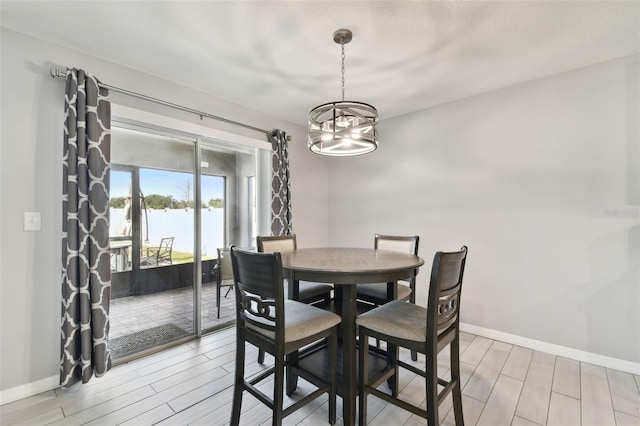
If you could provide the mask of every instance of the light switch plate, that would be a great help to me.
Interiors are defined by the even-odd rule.
[[[24,212],[24,231],[41,231],[41,212]]]

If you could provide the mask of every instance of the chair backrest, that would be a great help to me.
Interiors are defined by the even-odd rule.
[[[414,255],[418,255],[419,236],[394,236],[375,234],[374,241],[374,247],[375,249],[396,251]]]
[[[437,252],[434,257],[431,276],[427,309],[427,340],[446,340],[445,344],[453,339],[458,332],[461,294],[462,284],[468,248],[464,246],[457,252]]]
[[[246,323],[264,330],[275,333],[277,340],[279,335],[284,340],[284,289],[282,271],[282,263],[280,253],[259,253],[244,251],[231,246],[230,250],[234,276],[236,297],[237,324],[242,327]]]
[[[374,241],[374,249],[395,251],[409,254],[418,255],[419,236],[395,236],[375,234]],[[414,276],[409,279],[405,280],[409,282],[413,291],[415,291],[415,285],[416,277]]]
[[[258,236],[257,239],[258,252],[271,253],[277,252],[284,253],[291,253],[297,249],[297,242],[295,233],[290,235],[276,236]]]
[[[160,246],[157,254],[157,258],[158,262],[161,260],[165,260],[170,261],[172,260],[171,255],[172,257],[172,246],[174,241],[174,237],[166,237],[161,239]]]
[[[221,281],[228,280],[233,280],[234,278],[233,270],[230,253],[230,249],[226,248],[217,248],[218,258],[217,262],[218,264],[218,273]]]

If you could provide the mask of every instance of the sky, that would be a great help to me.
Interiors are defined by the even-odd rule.
[[[151,169],[140,169],[140,173],[141,189],[145,197],[152,194],[156,194],[165,196],[170,194],[175,199],[179,201],[184,200],[187,186],[190,187],[191,198],[194,198],[193,174],[181,172],[177,172]],[[206,204],[209,200],[219,198],[224,199],[224,177],[202,175],[202,201]],[[130,177],[129,172],[113,171],[112,169],[110,178],[111,182],[111,187],[110,194],[111,198],[127,196],[129,191]]]

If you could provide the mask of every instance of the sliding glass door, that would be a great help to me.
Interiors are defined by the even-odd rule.
[[[218,249],[228,248],[232,244],[239,247],[248,248],[255,246],[257,223],[255,182],[257,170],[257,161],[255,148],[244,148],[210,140],[201,140],[200,164],[202,204],[201,215],[201,238],[203,275],[202,286],[202,329],[206,331],[222,324],[227,324],[235,320],[234,294],[230,287],[223,287],[218,297],[215,267]]]
[[[260,203],[260,182],[265,183],[269,175],[257,164],[264,163],[267,154],[258,149],[137,124],[115,122],[112,129],[112,151],[110,228],[112,287],[110,344],[113,358],[117,360],[178,342],[197,334],[228,325],[234,321],[234,292],[221,291],[219,317],[216,286],[217,278],[217,249],[234,244],[241,247],[252,247],[261,222],[257,207]]]

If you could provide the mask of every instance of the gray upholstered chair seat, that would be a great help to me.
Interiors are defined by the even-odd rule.
[[[371,330],[402,339],[420,342],[426,341],[426,327],[427,309],[421,306],[399,301],[392,301],[375,309],[362,314],[357,319],[357,324],[364,326]]]
[[[314,298],[325,294],[333,290],[333,285],[326,283],[321,283],[301,281],[300,280],[299,285],[300,299],[305,299]]]
[[[341,322],[340,316],[328,311],[303,303],[291,300],[284,300],[285,317],[285,335],[284,339],[285,343],[294,342],[305,338],[333,327]],[[275,339],[275,332],[267,330],[251,324],[247,322],[247,327],[271,339]],[[261,322],[259,318],[253,317],[254,320]]]
[[[361,284],[357,285],[357,290],[358,296],[366,296],[383,300],[387,298],[387,283],[375,283],[373,284]],[[397,300],[405,301],[409,299],[412,292],[411,288],[407,285],[402,284],[398,282],[397,296]]]

